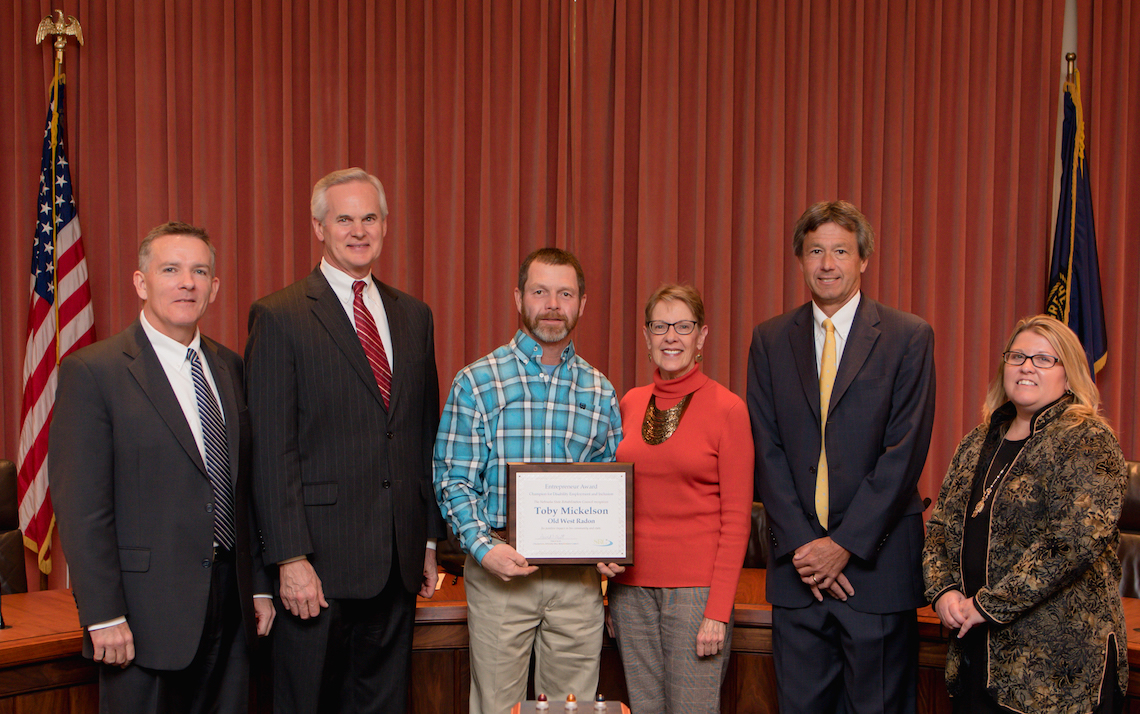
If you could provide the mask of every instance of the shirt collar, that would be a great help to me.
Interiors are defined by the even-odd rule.
[[[543,352],[543,347],[535,340],[520,329],[510,343],[510,347],[523,361],[531,361],[540,362]],[[563,351],[560,357],[560,362],[565,363],[576,354],[572,340]]]
[[[145,312],[140,312],[140,322],[145,333],[161,363],[165,366],[171,367],[175,370],[180,370],[186,362],[188,348],[200,353],[200,331],[196,329],[193,339],[189,345],[185,345],[162,333],[150,324],[145,316]]]
[[[356,281],[361,280],[365,283],[365,293],[371,293],[373,282],[371,272],[366,277],[358,279],[351,276],[329,263],[326,259],[322,257],[320,267],[322,273],[337,296],[342,301],[352,302],[355,296],[353,286]]]
[[[825,332],[823,325],[824,319],[830,319],[839,338],[845,341],[850,332],[857,309],[861,301],[861,291],[858,292],[832,316],[828,318],[813,300],[812,304],[813,320],[817,331]]]

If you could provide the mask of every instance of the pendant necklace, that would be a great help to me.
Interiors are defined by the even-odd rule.
[[[991,495],[993,490],[1016,459],[1016,453],[1013,459],[1004,465],[998,472],[995,478],[991,482],[989,478],[993,470],[993,466],[1000,451],[1002,446],[1005,442],[1004,437],[993,457],[983,480],[983,494],[971,513],[971,517],[975,518],[981,514],[985,507]]]

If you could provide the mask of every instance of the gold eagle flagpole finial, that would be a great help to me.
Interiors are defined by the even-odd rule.
[[[36,33],[36,43],[40,44],[49,35],[56,35],[54,47],[56,51],[56,62],[62,64],[63,60],[63,51],[67,43],[67,35],[75,36],[79,44],[83,46],[83,39],[81,26],[74,16],[68,16],[65,21],[62,11],[57,9],[50,15],[41,20]]]

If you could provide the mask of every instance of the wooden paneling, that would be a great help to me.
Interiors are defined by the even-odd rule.
[[[734,652],[722,691],[722,714],[777,714],[778,710],[777,702],[774,661],[772,656],[768,655],[736,651],[734,647]]]
[[[917,687],[918,711],[927,714],[951,714],[951,704],[944,677],[944,668],[930,668],[920,666]]]
[[[412,660],[412,675],[409,679],[408,692],[409,712],[413,714],[435,714],[439,712],[450,712],[467,711],[467,702],[463,701],[462,709],[458,703],[466,698],[458,685],[458,677],[460,650],[413,651]]]
[[[13,714],[74,714],[88,711],[97,712],[97,700],[95,709],[85,710],[72,708],[73,698],[69,689],[54,689],[31,694],[21,695],[13,698]]]

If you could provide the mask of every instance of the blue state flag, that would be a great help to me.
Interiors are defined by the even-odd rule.
[[[1066,81],[1064,87],[1064,117],[1062,135],[1062,165],[1061,188],[1046,300],[1046,313],[1064,322],[1076,333],[1084,348],[1093,379],[1106,362],[1108,350],[1087,159],[1085,151],[1085,130],[1080,94],[1079,73],[1074,69],[1072,78]]]

